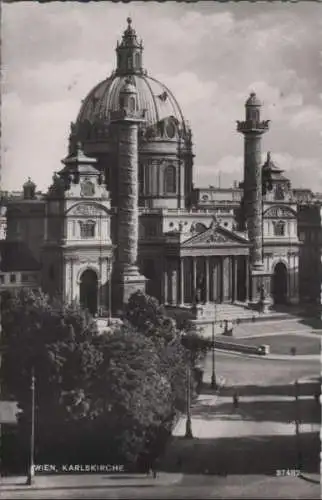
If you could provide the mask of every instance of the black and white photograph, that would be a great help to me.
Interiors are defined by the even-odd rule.
[[[0,305],[0,499],[177,499],[320,498],[321,444],[322,228],[322,2],[306,1],[186,1],[3,1],[1,7]]]

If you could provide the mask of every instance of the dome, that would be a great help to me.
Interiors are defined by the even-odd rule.
[[[132,75],[137,92],[138,110],[146,110],[145,119],[148,126],[153,125],[165,118],[172,116],[185,127],[186,126],[184,117],[179,105],[171,91],[163,84],[157,80],[147,75]],[[83,103],[77,119],[77,125],[87,121],[92,123],[104,121],[109,122],[112,111],[120,110],[119,97],[126,80],[125,76],[112,75],[111,77],[101,82],[88,94]]]
[[[245,105],[248,106],[261,106],[261,103],[257,96],[255,92],[252,92],[247,100]]]
[[[116,48],[117,58],[117,67],[110,77],[101,82],[92,89],[82,103],[76,122],[76,128],[86,122],[91,124],[100,123],[109,124],[111,112],[120,110],[120,92],[129,86],[128,82],[129,76],[131,80],[131,87],[134,86],[137,93],[137,99],[138,111],[145,111],[145,123],[148,127],[153,125],[166,118],[172,117],[182,126],[184,130],[188,129],[183,113],[179,105],[172,92],[162,83],[156,79],[148,75],[142,66],[142,58],[143,48],[142,41],[138,41],[135,31],[132,26],[132,20],[128,18],[128,28],[124,31],[121,43],[118,43]]]

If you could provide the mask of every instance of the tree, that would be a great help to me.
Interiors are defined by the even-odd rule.
[[[162,372],[167,378],[171,384],[172,392],[173,411],[183,411],[185,407],[186,395],[186,370],[189,362],[193,369],[211,346],[211,342],[198,334],[189,320],[192,318],[185,314],[183,315],[180,311],[172,317],[167,316],[166,310],[155,298],[141,292],[136,292],[130,298],[125,311],[125,317],[128,322],[140,332],[152,339],[157,348],[161,363]],[[192,385],[192,392],[194,394],[195,384]]]
[[[164,422],[168,420],[172,413],[171,387],[161,368],[161,361],[152,340],[148,339],[132,328],[125,326],[104,339],[101,348],[103,353],[104,361],[99,370],[95,391],[101,412],[101,428],[105,430],[99,438],[105,440],[106,446],[113,447],[113,455],[120,454],[129,462],[136,461],[140,455],[153,445]]]
[[[15,396],[22,411],[19,417],[20,452],[28,446],[30,423],[30,382],[31,368],[34,367],[36,378],[36,412],[37,430],[36,437],[37,461],[44,463],[78,463],[82,460],[88,463],[104,460],[111,463],[135,462],[141,454],[156,446],[162,429],[172,416],[172,401],[171,384],[165,375],[155,343],[127,325],[106,336],[98,334],[95,324],[77,305],[65,306],[57,301],[52,302],[43,293],[23,290],[6,296],[3,305],[3,346],[5,350],[1,376],[7,381],[8,388]]]
[[[31,372],[34,368],[36,379],[37,435],[44,449],[54,442],[58,447],[64,444],[65,434],[62,428],[72,427],[74,421],[85,416],[90,418],[91,407],[88,402],[88,395],[96,372],[103,358],[99,348],[99,337],[94,322],[76,306],[65,306],[56,301],[52,301],[40,291],[32,291],[23,289],[16,292],[4,294],[2,305],[2,348],[4,352],[1,368],[1,378],[5,383],[6,391],[15,396],[21,410],[19,417],[19,428],[21,440],[21,449],[27,445],[30,421],[30,388]]]
[[[128,303],[125,308],[125,319],[141,333],[150,337],[159,337],[170,341],[174,336],[176,332],[176,326],[174,321],[166,313],[164,306],[160,305],[157,299],[146,294],[141,291],[137,291],[130,296]]]

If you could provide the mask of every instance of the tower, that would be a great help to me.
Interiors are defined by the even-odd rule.
[[[141,275],[137,266],[139,229],[138,224],[138,126],[144,119],[144,112],[138,111],[137,90],[129,76],[125,81],[119,96],[119,110],[111,113],[111,122],[116,134],[118,146],[117,173],[118,177],[117,182],[118,205],[117,212],[117,253],[115,273],[114,278],[116,295],[114,307],[118,310],[127,302],[131,294],[138,290],[145,290],[146,278]]]
[[[42,261],[42,286],[45,292],[53,296],[58,295],[66,302],[79,302],[93,314],[104,314],[111,311],[111,306],[109,298],[110,280],[110,269],[112,264],[113,248],[110,236],[110,223],[111,215],[110,196],[101,173],[97,168],[97,160],[85,155],[79,142],[75,148],[71,148],[68,156],[62,162],[65,166],[54,177],[46,197],[45,240],[43,248]]]
[[[262,180],[261,157],[261,143],[262,135],[269,130],[269,120],[261,121],[260,113],[261,107],[261,103],[253,91],[245,103],[245,121],[237,122],[237,131],[244,135],[244,180],[243,184],[244,192],[244,207],[247,224],[248,237],[252,245],[250,251],[252,288],[252,300],[256,300],[259,294],[261,288],[264,284],[263,255],[262,197]]]

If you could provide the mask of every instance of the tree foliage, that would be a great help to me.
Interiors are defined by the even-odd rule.
[[[154,342],[127,325],[108,335],[99,335],[94,322],[77,305],[65,306],[57,301],[53,302],[40,291],[21,290],[15,293],[5,294],[2,303],[2,345],[4,352],[1,375],[6,382],[8,392],[14,395],[22,411],[19,418],[20,451],[26,446],[30,427],[31,401],[30,383],[32,366],[36,377],[36,451],[39,462],[47,463],[79,461],[83,457],[96,463],[99,458],[114,463],[135,462],[142,453],[147,453],[147,448],[155,446],[164,424],[171,420],[173,399],[171,382],[165,375],[164,363]]]
[[[167,316],[164,306],[159,304],[158,300],[140,291],[138,291],[132,294],[125,308],[125,319],[137,329],[141,333],[147,336],[156,338],[158,337],[170,341],[174,336],[176,332],[176,325],[172,318]]]
[[[178,357],[183,359],[185,365],[187,356],[194,367],[205,355],[211,347],[211,341],[199,334],[191,323],[192,315],[181,311],[173,312],[171,317],[167,316],[164,306],[160,305],[156,298],[150,296],[139,291],[131,295],[125,313],[125,318],[140,332],[152,338],[156,341],[163,338],[164,342],[163,345],[173,341],[177,346],[180,342],[187,351],[181,350]]]

